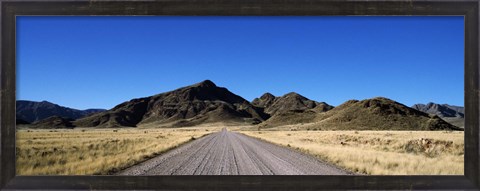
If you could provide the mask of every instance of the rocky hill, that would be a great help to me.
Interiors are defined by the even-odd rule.
[[[446,104],[438,104],[430,102],[431,103],[423,104],[416,104],[411,107],[415,109],[426,113],[438,115],[440,117],[457,117],[464,118],[464,108],[459,106],[455,106]]]
[[[440,104],[429,102],[431,103],[423,104],[416,104],[412,106],[412,108],[430,114],[439,116],[439,117],[448,122],[458,127],[464,128],[464,107],[445,104]]]
[[[135,99],[123,103],[116,106],[110,110],[98,113],[75,121],[75,126],[94,127],[118,127],[125,126],[134,127],[140,124],[153,124],[173,127],[192,126],[205,123],[221,122],[239,124],[255,124],[264,121],[267,117],[260,109],[252,105],[240,96],[234,94],[227,89],[222,87],[217,87],[210,79],[196,84],[148,97]]]
[[[46,101],[39,102],[23,100],[16,100],[16,117],[18,122],[23,124],[24,123],[30,123],[48,118],[49,117],[56,116],[66,118],[76,119],[98,112],[104,111],[104,109],[95,109],[79,110],[66,107],[62,106]]]
[[[351,100],[327,112],[321,114],[317,116],[315,126],[321,129],[350,130],[463,130],[448,123],[436,116],[431,116],[426,113],[416,110],[402,104],[386,98],[380,97],[360,101],[356,100]]]
[[[252,102],[253,105],[259,107],[263,108],[267,108],[270,107],[277,98],[273,94],[266,92],[268,93],[263,94],[260,98],[255,98]]]
[[[33,123],[28,127],[33,128],[52,129],[59,129],[70,128],[74,128],[74,126],[72,123],[73,119],[65,118],[57,116],[52,116],[45,119],[40,120]]]
[[[270,115],[269,119],[262,123],[262,127],[268,127],[291,124],[304,123],[312,122],[316,115],[319,113],[325,112],[332,109],[334,107],[324,102],[317,102],[309,99],[295,92],[291,92],[280,97],[276,97],[269,93],[265,93],[259,98],[254,99],[252,102],[253,105],[262,108],[264,112]]]

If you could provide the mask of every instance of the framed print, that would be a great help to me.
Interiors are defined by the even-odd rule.
[[[0,181],[1,189],[148,190],[333,190],[447,189],[462,190],[479,189],[478,78],[478,1],[271,1],[267,2],[239,1],[25,1],[1,1],[2,38],[1,42]]]

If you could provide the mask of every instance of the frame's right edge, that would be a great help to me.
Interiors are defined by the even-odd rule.
[[[479,159],[480,155],[479,150],[479,141],[480,135],[479,130],[480,106],[479,102],[480,96],[480,86],[479,88],[480,80],[479,75],[480,71],[479,62],[479,46],[480,42],[479,35],[479,2],[477,1],[475,6],[472,7],[465,15],[465,73],[465,131],[465,161],[464,172],[466,177],[474,184],[476,188],[480,188],[480,181],[479,174],[480,170]]]

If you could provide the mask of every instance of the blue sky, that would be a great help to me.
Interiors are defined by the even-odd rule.
[[[396,17],[359,16],[317,17],[175,17],[171,16],[153,17],[117,17],[74,16],[66,17],[17,16],[17,99],[39,101],[45,100],[76,109],[101,108],[109,109],[120,103],[134,98],[150,96],[209,79],[250,101],[266,92],[279,96],[293,91],[317,101],[324,101],[335,106],[351,99],[365,99],[380,96],[387,97],[409,106],[416,103],[436,102],[464,106],[464,26],[463,17]]]

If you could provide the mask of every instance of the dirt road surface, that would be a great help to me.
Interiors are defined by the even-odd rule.
[[[254,138],[238,133],[233,132],[223,129],[223,130],[198,139],[144,162],[121,171],[116,175],[345,175],[350,173],[331,165],[323,162],[311,156],[299,152],[292,149],[279,146]]]

